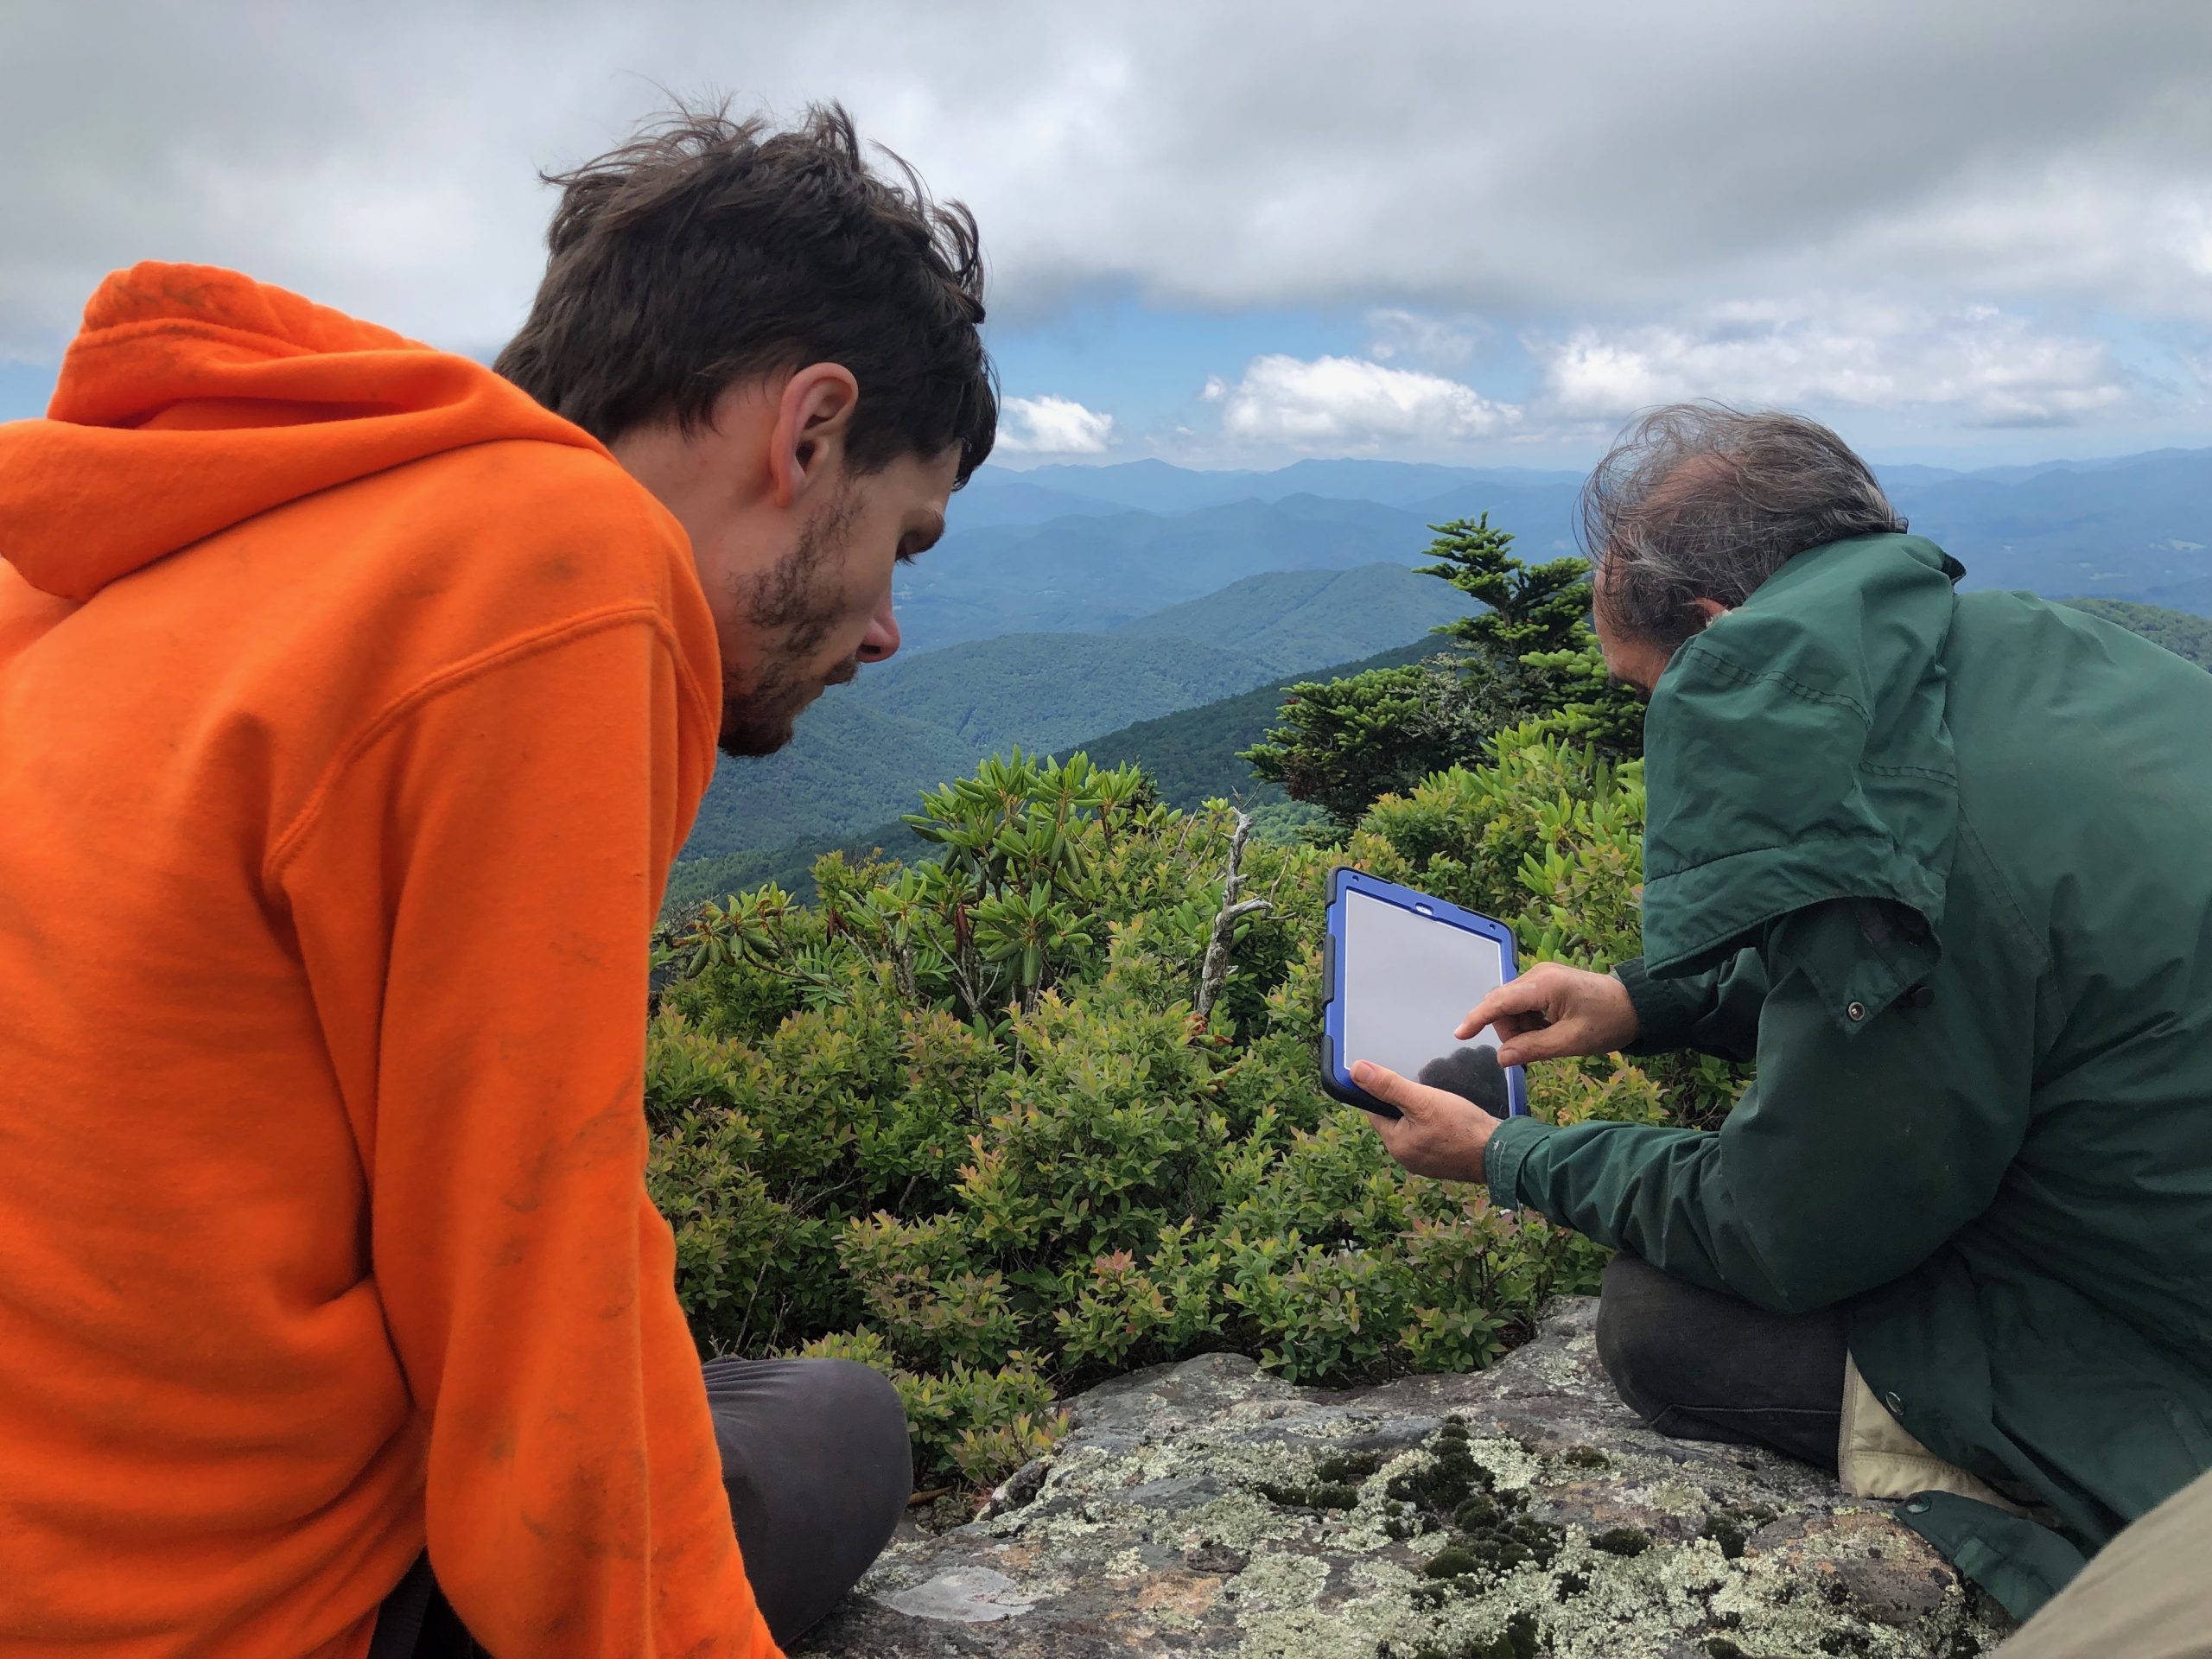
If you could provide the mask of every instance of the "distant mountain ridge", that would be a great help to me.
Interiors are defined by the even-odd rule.
[[[1893,499],[1910,518],[1914,531],[1936,540],[1967,567],[1966,587],[2023,588],[2048,595],[2085,595],[2168,603],[2202,590],[2212,566],[2212,450],[2161,452],[2093,464],[2054,464],[2021,470],[2018,478],[1980,474],[1894,489]]]
[[[982,757],[1014,747],[1058,751],[1098,734],[1227,697],[1402,643],[1472,608],[1449,584],[1391,564],[1355,569],[1272,573],[1141,620],[1121,632],[1029,632],[963,643],[865,671],[855,685],[832,690],[801,719],[794,744],[772,757],[723,761],[704,799],[683,856],[721,856],[860,830],[910,808],[922,791],[969,772]]]
[[[1025,499],[1046,518],[1058,516],[1062,504],[1078,501],[1095,506],[1171,513],[1243,500],[1274,500],[1299,493],[1413,507],[1472,486],[1525,487],[1579,486],[1586,474],[1577,469],[1478,467],[1347,458],[1307,459],[1271,471],[1186,469],[1157,459],[1100,465],[1050,464],[1026,469],[988,464],[972,479],[964,494],[973,500],[1012,490],[1009,505]],[[2203,456],[2211,450],[2171,447],[2119,456],[1963,468],[1916,463],[1882,464],[1874,468],[1886,487],[1917,487],[1966,480],[2006,486],[2055,473],[2094,474]]]
[[[899,574],[894,592],[903,626],[917,656],[947,645],[1016,632],[1103,630],[1216,592],[1248,576],[1300,569],[1344,570],[1382,563],[1408,566],[1422,559],[1432,535],[1422,514],[1366,502],[1297,494],[1272,501],[1208,506],[1171,516],[1135,512],[1058,518],[1041,525],[1002,524],[971,530],[960,528],[958,497],[949,532],[940,546]]]
[[[1014,487],[1131,510],[1172,513],[1248,500],[1274,501],[1300,493],[1408,508],[1468,486],[1576,486],[1581,475],[1569,471],[1513,467],[1480,467],[1349,458],[1304,460],[1272,471],[1196,470],[1153,460],[1097,466],[1057,464],[1021,470],[986,466],[967,488],[979,498]]]
[[[1255,780],[1236,752],[1253,746],[1272,724],[1288,686],[1308,678],[1327,680],[1420,660],[1438,645],[1424,639],[1361,659],[1288,674],[1256,689],[1058,747],[1062,755],[1083,750],[1101,766],[1142,763],[1166,799],[1177,806],[1192,807],[1215,795],[1237,796],[1258,806],[1282,799],[1280,789]],[[672,873],[666,903],[669,911],[772,880],[794,891],[806,887],[810,864],[820,855],[840,848],[855,859],[880,849],[893,856],[916,857],[924,850],[898,814],[913,810],[922,791],[973,769],[969,766],[931,776],[908,796],[858,824],[803,833],[776,841],[736,841],[728,850],[707,851],[696,833]],[[734,766],[766,764],[725,761],[717,783]],[[749,785],[741,795],[748,799],[757,793]]]
[[[1522,556],[1535,560],[1575,552],[1579,474],[1505,468],[1479,469],[1369,461],[1304,461],[1273,473],[1196,473],[1154,461],[1098,467],[1057,466],[1020,474],[987,467],[954,500],[945,543],[899,579],[899,598],[914,652],[1019,630],[1108,630],[1262,572],[1421,562],[1433,524],[1484,512],[1516,536]],[[1910,465],[1886,469],[1888,490],[1915,530],[1940,542],[1967,567],[1967,586],[2099,595],[2212,612],[2212,450],[2166,450],[2126,457],[1966,472]]]

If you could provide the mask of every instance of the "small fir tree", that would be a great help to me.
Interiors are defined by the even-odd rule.
[[[1261,779],[1279,784],[1294,799],[1323,806],[1338,829],[1349,831],[1375,800],[1408,791],[1434,772],[1480,759],[1498,731],[1539,718],[1610,756],[1640,755],[1642,708],[1632,693],[1611,682],[1588,620],[1592,596],[1587,563],[1571,556],[1530,567],[1512,556],[1512,533],[1491,525],[1484,515],[1432,526],[1433,563],[1419,569],[1449,582],[1487,607],[1437,629],[1460,648],[1413,668],[1377,671],[1332,683],[1300,684],[1286,697],[1279,725],[1243,757]]]

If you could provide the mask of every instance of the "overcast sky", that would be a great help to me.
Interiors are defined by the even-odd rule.
[[[519,319],[539,270],[550,195],[533,175],[607,149],[671,91],[784,111],[830,97],[980,217],[993,274],[991,340],[1009,399],[1004,458],[1274,464],[1310,453],[1568,466],[1586,461],[1625,413],[1657,400],[1705,394],[1811,410],[1881,459],[2022,460],[2212,442],[2212,4],[2204,0],[1802,0],[1445,3],[855,3],[224,4],[0,3],[0,417],[37,412],[81,302],[105,270],[146,257],[227,264],[450,348],[488,355]]]

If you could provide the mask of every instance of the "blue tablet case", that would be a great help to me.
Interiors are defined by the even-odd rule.
[[[1344,912],[1346,896],[1357,893],[1399,906],[1434,925],[1459,928],[1496,944],[1502,950],[1503,978],[1510,980],[1517,974],[1517,948],[1510,925],[1349,867],[1338,867],[1332,872],[1325,962],[1325,1011],[1321,1057],[1322,1088],[1335,1100],[1388,1117],[1402,1116],[1395,1108],[1366,1095],[1352,1083],[1348,1068],[1355,1058],[1343,1053]],[[1522,1067],[1504,1068],[1510,1116],[1529,1115],[1525,1074]]]

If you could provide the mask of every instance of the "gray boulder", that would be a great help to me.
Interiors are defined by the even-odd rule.
[[[1256,1659],[1729,1659],[1780,1655],[1964,1659],[2001,1640],[2006,1624],[1883,1504],[1847,1498],[1816,1471],[1763,1452],[1670,1440],[1643,1429],[1614,1396],[1593,1352],[1594,1300],[1558,1304],[1535,1340],[1485,1373],[1413,1378],[1347,1392],[1295,1388],[1260,1373],[1248,1358],[1216,1355],[1135,1374],[1090,1390],[1072,1405],[1076,1426],[1051,1455],[1000,1489],[975,1522],[944,1535],[901,1536],[833,1618],[793,1652],[824,1659],[1104,1659],[1104,1656],[1236,1656]]]

